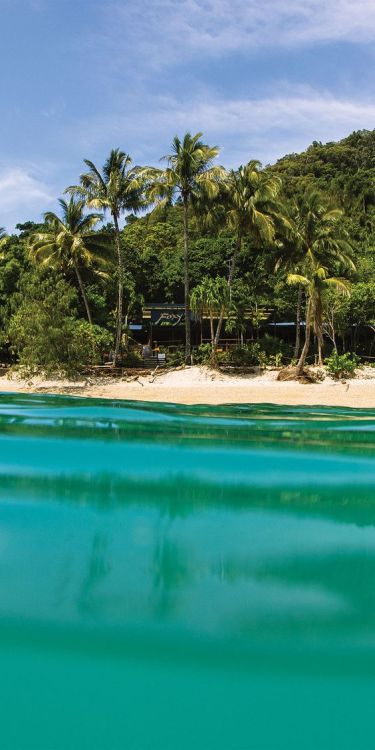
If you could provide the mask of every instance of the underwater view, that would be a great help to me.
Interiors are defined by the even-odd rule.
[[[375,411],[324,407],[230,406],[212,407],[87,399],[61,396],[0,394],[0,730],[2,750],[307,750],[363,750],[372,747],[375,674]]]

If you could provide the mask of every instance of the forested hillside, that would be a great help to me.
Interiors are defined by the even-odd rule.
[[[189,286],[197,316],[210,313],[217,321],[225,306],[225,315],[221,333],[263,340],[261,324],[271,312],[273,321],[296,321],[296,315],[306,318],[311,300],[311,326],[315,347],[321,329],[327,352],[334,346],[372,356],[375,325],[375,131],[358,131],[338,143],[313,143],[304,153],[288,155],[262,170],[256,165],[246,174],[239,171],[213,173],[216,186],[211,195],[194,190],[186,204],[189,241]],[[47,367],[74,359],[78,369],[98,358],[102,349],[110,349],[117,334],[123,340],[130,320],[140,320],[143,302],[186,302],[184,270],[184,193],[167,194],[164,184],[162,200],[149,199],[150,173],[145,172],[143,186],[139,175],[133,178],[131,199],[121,197],[116,220],[108,196],[95,204],[81,197],[81,221],[88,214],[98,216],[86,225],[76,222],[74,230],[66,231],[66,223],[73,219],[66,212],[58,218],[48,214],[39,226],[31,221],[17,226],[17,233],[0,239],[0,359]],[[307,232],[308,211],[315,212],[316,252],[313,270],[303,254],[303,231]],[[233,202],[239,178],[248,203]],[[336,214],[324,226],[323,215],[338,210]],[[251,323],[245,321],[244,309],[252,311]],[[311,197],[318,190],[321,204]],[[225,290],[229,275],[230,299]],[[123,222],[116,236],[116,221]],[[210,308],[209,295],[216,297]],[[331,233],[335,221],[336,239]],[[324,233],[333,240],[328,245]]]

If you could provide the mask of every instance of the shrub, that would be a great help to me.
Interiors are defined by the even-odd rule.
[[[256,366],[262,364],[262,351],[259,343],[255,342],[242,347],[238,347],[231,349],[227,352],[220,354],[218,359],[221,364],[229,364],[235,366]]]
[[[72,346],[74,352],[74,347],[78,347],[77,356],[84,364],[97,364],[101,362],[101,355],[111,347],[113,340],[113,335],[105,329],[95,324],[91,324],[87,321],[81,319],[74,321]]]
[[[325,364],[328,372],[331,376],[337,379],[341,379],[347,377],[353,377],[355,371],[360,365],[360,361],[357,355],[355,354],[346,353],[341,355],[334,351],[326,360]]]
[[[283,363],[284,359],[283,353],[279,350],[277,353],[273,355],[269,355],[267,358],[267,365],[276,367],[276,368],[280,367]]]
[[[142,356],[138,352],[134,351],[130,351],[123,356],[121,364],[125,367],[133,368],[143,368],[144,364]]]
[[[73,375],[80,373],[86,366],[100,362],[100,353],[110,345],[111,335],[103,329],[75,317],[76,294],[62,278],[51,277],[32,280],[25,288],[18,308],[10,320],[9,337],[12,350],[17,356],[20,369],[30,376],[40,371],[48,375],[56,374]]]
[[[212,356],[212,347],[210,343],[200,344],[197,350],[194,351],[194,363],[199,364],[207,364],[211,362]]]
[[[275,355],[280,352],[287,354],[291,348],[290,345],[278,337],[267,333],[266,332],[259,341],[261,347],[264,352],[268,355]]]
[[[180,366],[184,364],[186,355],[185,353],[185,349],[181,348],[172,351],[166,352],[166,363],[168,367],[176,367]]]

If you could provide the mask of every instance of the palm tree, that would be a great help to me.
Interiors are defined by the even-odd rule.
[[[328,291],[333,288],[345,295],[350,295],[350,286],[347,279],[336,277],[332,277],[328,275],[328,269],[318,263],[314,264],[306,264],[305,274],[288,274],[288,283],[298,285],[306,290],[307,298],[306,321],[305,341],[297,367],[297,375],[302,373],[309,350],[311,337],[311,328],[313,327],[318,343],[318,365],[323,366],[323,319],[325,296]]]
[[[214,322],[215,318],[219,318],[227,312],[230,302],[230,291],[226,280],[220,276],[213,279],[209,277],[204,277],[200,283],[192,290],[190,301],[192,311],[201,321],[205,315],[208,315],[210,322],[211,343],[212,355],[212,364],[216,363],[217,342],[214,327]]]
[[[0,251],[1,251],[2,246],[5,245],[6,242],[8,238],[6,234],[5,229],[2,227],[0,227]],[[0,260],[3,256],[0,252],[0,254]]]
[[[136,212],[142,205],[142,182],[139,169],[132,166],[131,156],[115,148],[110,154],[104,165],[101,173],[92,161],[85,159],[85,163],[90,170],[80,176],[80,185],[67,188],[66,192],[79,195],[86,203],[89,208],[94,208],[104,211],[108,210],[112,217],[115,233],[115,243],[118,266],[118,295],[114,363],[118,360],[121,341],[123,318],[123,302],[124,268],[119,225],[121,214],[126,211]]]
[[[222,180],[219,199],[214,202],[208,200],[208,222],[219,226],[225,224],[235,233],[235,243],[229,267],[228,286],[231,288],[243,242],[245,237],[252,237],[256,242],[274,244],[276,227],[288,225],[288,221],[284,214],[280,199],[280,194],[282,185],[281,180],[278,176],[268,175],[261,170],[260,162],[251,159],[247,164],[227,173]],[[219,319],[215,339],[215,347],[217,347],[221,332],[224,316],[223,312]]]
[[[289,227],[281,233],[280,240],[277,247],[275,269],[276,273],[282,267],[286,273],[295,273],[302,269],[304,258],[304,250],[299,240],[297,227],[299,218],[298,208],[295,202],[286,206],[286,210],[289,221]],[[297,285],[296,324],[296,329],[294,351],[294,360],[299,358],[301,342],[301,325],[304,289],[302,285]]]
[[[289,283],[299,283],[307,292],[306,327],[306,340],[297,366],[298,372],[302,372],[310,344],[310,328],[313,323],[318,345],[318,361],[321,366],[323,362],[323,290],[330,286],[336,287],[348,294],[348,284],[340,277],[331,276],[328,269],[336,268],[356,270],[352,258],[352,248],[348,240],[348,235],[342,225],[343,210],[330,207],[328,198],[315,189],[310,188],[296,201],[294,229],[295,245],[292,252],[295,272],[288,275]]]
[[[186,363],[191,363],[190,299],[189,248],[189,208],[199,196],[203,190],[212,197],[218,194],[219,188],[219,181],[225,172],[222,167],[211,165],[219,152],[218,147],[210,147],[201,141],[202,133],[198,133],[192,136],[188,131],[182,141],[176,136],[173,140],[171,154],[162,158],[167,162],[167,167],[163,169],[149,168],[143,171],[148,183],[148,196],[151,201],[161,205],[177,199],[181,200],[183,208],[184,266],[185,337],[185,349]]]
[[[52,267],[67,267],[72,266],[76,275],[89,322],[92,323],[92,317],[80,270],[80,265],[90,266],[95,262],[102,262],[103,251],[108,247],[108,241],[103,233],[94,233],[93,229],[102,218],[102,214],[96,213],[84,214],[84,200],[75,200],[72,196],[68,202],[63,199],[59,200],[62,211],[61,218],[53,212],[49,211],[44,214],[44,219],[47,226],[46,231],[39,232],[31,236],[29,246],[31,257],[43,264]]]

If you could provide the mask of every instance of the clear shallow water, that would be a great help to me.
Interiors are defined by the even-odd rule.
[[[373,712],[375,689],[375,411],[267,406],[195,407],[9,394],[0,396],[0,733],[2,750],[116,750],[123,747],[132,750],[318,750],[366,750],[374,745]]]

